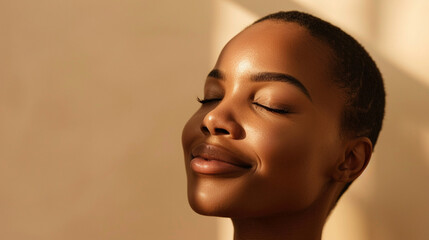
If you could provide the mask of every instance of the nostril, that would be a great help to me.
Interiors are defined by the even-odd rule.
[[[214,132],[212,132],[208,129],[209,128],[205,126],[201,126],[201,131],[205,134],[222,135],[228,135],[231,133],[227,130],[222,128],[214,128]]]
[[[202,132],[206,134],[209,134],[210,133],[209,129],[205,126],[202,126],[201,129]]]
[[[223,134],[228,135],[229,133],[226,129],[220,128],[215,128],[215,133],[218,134]]]

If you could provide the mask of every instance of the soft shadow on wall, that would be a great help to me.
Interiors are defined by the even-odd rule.
[[[308,1],[286,1],[274,0],[267,2],[252,0],[233,0],[238,4],[260,17],[270,13],[282,10],[299,10],[314,14],[343,27],[364,45],[375,59],[384,77],[387,96],[386,116],[382,132],[376,147],[373,158],[366,172],[352,186],[328,222],[329,231],[323,235],[325,239],[350,239],[346,231],[340,231],[329,225],[329,222],[339,223],[338,218],[350,224],[340,224],[352,231],[360,233],[362,240],[385,239],[393,240],[412,239],[425,239],[429,234],[429,229],[426,224],[429,220],[429,192],[425,190],[429,177],[429,164],[427,146],[429,139],[429,114],[427,110],[429,103],[429,79],[417,79],[415,74],[410,74],[409,65],[399,65],[381,49],[387,39],[382,30],[388,20],[381,18],[385,15],[383,4],[375,1],[366,1],[360,8],[364,17],[363,26],[352,26],[356,28],[347,29],[347,18],[342,22],[331,20],[330,15],[336,15],[335,11],[330,12],[330,8],[324,9],[322,3],[313,4]],[[359,213],[358,220],[349,215],[342,209],[341,204],[354,208]],[[428,46],[412,46],[421,48],[428,53]],[[353,5],[349,4],[348,11],[353,11]],[[337,6],[335,10],[340,10]]]

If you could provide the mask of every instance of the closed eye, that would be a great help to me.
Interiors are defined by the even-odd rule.
[[[220,101],[223,99],[219,98],[211,98],[207,99],[205,98],[203,99],[197,98],[197,101],[202,104],[204,104],[202,105],[214,102]]]
[[[257,102],[254,102],[252,103],[258,107],[260,107],[270,112],[281,114],[285,114],[290,113],[290,111],[286,109],[272,108],[261,104]]]

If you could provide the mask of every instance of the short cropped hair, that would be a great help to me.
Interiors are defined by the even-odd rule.
[[[334,74],[333,79],[337,86],[344,91],[346,97],[340,126],[342,134],[357,137],[368,137],[375,147],[381,128],[384,116],[385,102],[385,94],[384,85],[381,73],[373,60],[361,44],[348,34],[339,28],[321,19],[306,13],[295,11],[279,12],[268,15],[260,19],[253,23],[254,24],[264,21],[269,20],[295,23],[307,29],[311,35],[325,43],[332,49],[333,53]],[[339,195],[338,200],[351,184],[352,183],[348,183]]]

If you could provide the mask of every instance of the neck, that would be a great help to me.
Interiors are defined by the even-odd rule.
[[[333,205],[332,204],[335,195],[333,189],[327,191],[310,206],[302,211],[291,213],[287,213],[275,216],[270,216],[255,218],[231,218],[234,226],[234,240],[306,240],[320,240],[326,219]]]
[[[317,217],[317,221],[314,215],[312,218],[301,216],[289,217],[271,217],[256,219],[232,219],[234,227],[234,240],[270,240],[285,239],[292,240],[296,239],[309,240],[320,240],[324,223],[324,219]]]

